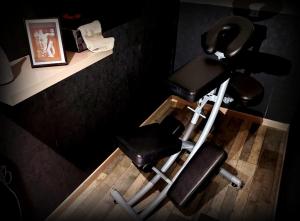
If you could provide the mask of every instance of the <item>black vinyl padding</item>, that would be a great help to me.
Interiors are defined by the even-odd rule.
[[[209,58],[199,56],[194,59],[176,71],[169,79],[169,85],[170,89],[174,94],[179,96],[185,99],[193,102],[197,100],[217,87],[223,82],[230,76],[230,71],[226,71],[224,65],[219,61]]]
[[[161,159],[167,156],[169,156],[181,150],[182,142],[178,137],[180,133],[185,129],[181,122],[172,117],[167,117],[161,124],[155,123],[147,125],[137,128],[133,131],[129,131],[127,134],[116,136],[120,148],[132,161],[139,169],[146,171],[148,167],[157,163]]]
[[[225,56],[227,58],[233,57],[238,53],[244,48],[254,32],[255,27],[251,21],[243,17],[239,16],[230,16],[223,18],[216,22],[208,31],[203,34],[202,38],[202,46],[205,52],[209,54],[213,54],[217,51],[221,51]],[[232,32],[236,32],[231,40],[227,43],[226,47],[222,49],[218,48],[219,43],[222,43],[222,35],[232,35]]]
[[[184,132],[185,128],[182,122],[177,119],[173,115],[169,114],[164,118],[160,124],[160,125],[164,131],[165,129],[168,133],[173,135],[177,137],[181,137],[179,136]]]
[[[231,79],[230,84],[229,93],[237,100],[246,106],[258,103],[263,98],[264,92],[264,88],[259,81],[258,81],[254,78],[246,74],[239,73]]]
[[[204,187],[213,176],[218,172],[220,167],[225,161],[227,157],[227,153],[220,147],[212,143],[204,143],[203,145],[196,153],[174,182],[171,187],[167,194],[170,199],[178,206],[184,206],[188,201],[194,192],[199,188]]]

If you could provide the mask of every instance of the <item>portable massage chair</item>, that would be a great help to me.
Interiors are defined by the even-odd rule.
[[[160,123],[155,123],[137,128],[133,131],[117,137],[120,149],[129,157],[137,168],[144,171],[151,170],[157,174],[130,199],[126,200],[116,189],[112,189],[111,194],[115,202],[119,204],[136,220],[145,220],[167,196],[176,206],[184,206],[196,190],[207,183],[215,174],[220,174],[236,187],[241,188],[243,184],[241,180],[221,167],[227,158],[226,152],[220,147],[205,141],[214,123],[222,102],[228,102],[225,92],[228,86],[230,78],[234,78],[236,74],[235,63],[237,57],[249,48],[249,42],[255,30],[254,25],[244,17],[236,16],[229,16],[220,20],[209,30],[202,35],[202,47],[208,56],[197,57],[182,67],[169,78],[170,88],[173,93],[189,101],[197,102],[197,107],[193,110],[194,114],[186,128],[175,118],[167,117]],[[156,198],[141,212],[135,211],[134,207],[161,178],[166,184],[164,188]],[[214,103],[208,118],[200,136],[196,143],[190,142],[189,139],[200,117],[203,117],[203,108],[208,101]],[[256,89],[260,87],[256,82],[250,80],[246,90],[236,85],[234,89],[241,99],[247,101],[261,95],[261,91],[251,91],[251,84]],[[178,171],[172,178],[168,178],[165,174],[182,152],[189,152],[188,157]],[[161,168],[154,167],[164,157],[169,157]],[[219,58],[212,58],[215,54]]]

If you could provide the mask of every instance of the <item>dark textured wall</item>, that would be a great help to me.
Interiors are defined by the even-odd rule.
[[[165,81],[173,69],[179,5],[178,1],[169,0],[167,4],[156,1],[144,1],[145,6],[139,16],[105,31],[102,35],[115,37],[115,47],[112,55],[98,62],[12,107],[1,103],[0,128],[0,154],[16,167],[15,179],[20,179],[19,197],[24,199],[22,205],[31,220],[42,220],[85,178],[116,148],[114,144],[114,135],[129,128],[138,126],[147,116],[155,110],[168,95],[165,86]],[[11,58],[16,53],[10,51]],[[9,43],[5,49],[9,50]]]
[[[144,27],[141,18],[110,30],[107,34],[116,38],[113,55],[104,59],[26,100],[12,107],[2,104],[2,111],[6,116],[1,117],[0,155],[4,155],[14,167],[13,180],[17,188],[15,188],[21,203],[24,214],[30,220],[42,220],[64,200],[115,148],[113,144],[113,136],[118,130],[138,123],[142,120],[129,109],[134,102],[139,105],[138,101],[130,93],[136,94],[138,79],[142,56],[141,52]]]
[[[80,167],[94,167],[112,151],[112,136],[116,130],[125,126],[131,117],[136,124],[137,118],[130,116],[130,105],[134,100],[131,96],[130,92],[134,93],[134,75],[139,75],[139,67],[141,59],[141,49],[143,32],[143,28],[141,20],[128,23],[109,31],[108,35],[116,37],[116,42],[113,55],[104,59],[57,84],[20,103],[13,107],[5,107],[7,115],[14,121],[32,134],[46,144]]]
[[[167,95],[164,86],[164,81],[172,70],[174,53],[175,37],[177,21],[178,4],[171,8],[161,7],[156,9],[156,5],[149,3],[142,16],[132,21],[119,26],[104,33],[105,36],[115,36],[114,54],[85,69],[63,81],[12,107],[3,105],[6,114],[25,129],[80,167],[94,168],[114,149],[113,135],[129,127],[136,126],[154,110]]]
[[[300,70],[297,53],[299,50],[299,32],[297,27],[299,27],[299,20],[297,15],[291,15],[275,12],[269,14],[261,19],[256,19],[253,23],[266,26],[267,30],[267,35],[260,48],[260,52],[266,53],[272,55],[278,56],[286,60],[290,63],[290,70],[279,67],[277,61],[268,61],[269,69],[274,69],[272,73],[261,72],[251,74],[265,87],[264,99],[257,105],[241,109],[232,105],[230,108],[235,108],[242,111],[252,113],[271,119],[287,123],[291,122],[292,118],[296,113],[296,107],[299,100],[297,89],[300,81],[298,72]],[[238,11],[232,7],[226,7],[188,3],[182,3],[180,13],[177,40],[177,48],[175,62],[175,69],[179,67],[186,62],[196,56],[204,54],[200,44],[201,34],[204,32],[219,19],[225,16],[232,15]]]

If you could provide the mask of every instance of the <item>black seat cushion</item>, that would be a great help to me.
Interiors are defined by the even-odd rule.
[[[205,186],[208,182],[216,173],[227,158],[227,153],[220,147],[212,143],[204,143],[203,145],[193,157],[187,165],[182,171],[173,184],[168,192],[168,197],[177,205],[183,207],[197,189]]]
[[[182,134],[185,129],[185,128],[182,122],[177,119],[176,118],[176,117],[171,114],[167,116],[166,116],[160,124],[160,126],[170,134],[174,135],[174,136],[178,137]]]
[[[181,150],[182,142],[177,136],[173,134],[163,126],[157,123],[146,125],[147,126],[140,127],[133,131],[131,131],[127,134],[120,136],[116,137],[120,145],[120,149],[126,154],[139,169],[146,169],[149,165],[153,165],[157,163],[157,161],[167,156],[169,156]]]
[[[210,58],[202,57],[197,57],[185,65],[174,73],[169,79],[169,85],[171,90],[174,94],[179,96],[185,99],[193,102],[197,100],[209,92],[217,87],[225,80],[229,77],[230,72],[226,71],[224,65],[219,61]]]

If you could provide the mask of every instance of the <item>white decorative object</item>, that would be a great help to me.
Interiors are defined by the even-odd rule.
[[[92,22],[78,27],[78,31],[79,29],[80,31],[84,41],[85,42],[88,49],[93,52],[101,52],[105,51],[112,50],[114,46],[114,38],[112,37],[104,38],[102,34],[102,30],[100,22],[96,20]]]

